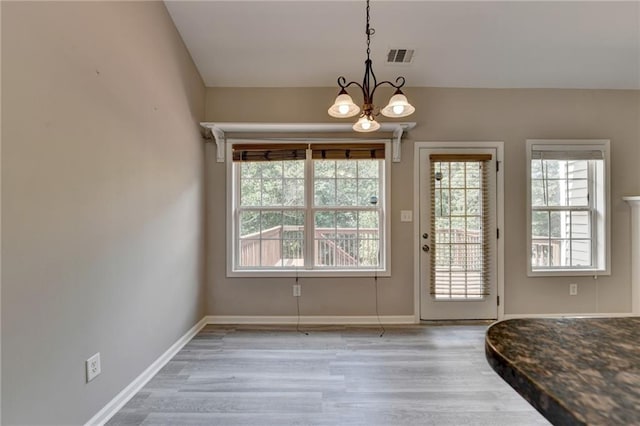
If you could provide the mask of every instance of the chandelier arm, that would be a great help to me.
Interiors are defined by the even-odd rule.
[[[385,84],[390,86],[396,89],[400,89],[404,86],[405,82],[405,78],[401,76],[396,79],[396,83],[395,84],[392,82],[387,80],[383,81],[380,82],[376,84],[371,92],[371,99],[373,99],[374,94],[377,88]]]
[[[341,89],[345,89],[352,85],[355,85],[359,87],[364,93],[364,90],[361,84],[355,81],[351,81],[347,83],[345,78],[342,76],[338,78],[338,84]]]

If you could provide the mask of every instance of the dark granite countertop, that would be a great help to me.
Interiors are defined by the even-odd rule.
[[[485,344],[487,359],[494,370],[554,425],[640,425],[640,317],[616,318],[513,319],[495,323],[487,330]]]

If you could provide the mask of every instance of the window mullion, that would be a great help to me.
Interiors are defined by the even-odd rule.
[[[597,268],[598,266],[598,238],[599,232],[598,227],[596,198],[595,165],[595,161],[588,161],[587,173],[588,185],[587,183],[588,192],[587,196],[588,200],[590,223],[591,260],[592,267]]]
[[[305,269],[312,269],[315,263],[315,230],[313,202],[314,198],[314,173],[312,155],[312,151],[309,147],[306,151],[305,166],[305,199],[304,203],[305,213],[305,226],[304,265]]]

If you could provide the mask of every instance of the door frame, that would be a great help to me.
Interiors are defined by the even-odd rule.
[[[504,141],[427,141],[414,143],[414,176],[413,195],[414,203],[413,207],[414,229],[413,236],[414,258],[414,318],[416,323],[421,322],[420,305],[420,250],[421,242],[419,237],[420,223],[420,149],[471,148],[490,148],[496,150],[496,161],[498,165],[498,170],[496,174],[496,224],[501,236],[497,239],[497,268],[496,275],[497,294],[499,302],[497,312],[498,320],[504,319],[504,234]]]

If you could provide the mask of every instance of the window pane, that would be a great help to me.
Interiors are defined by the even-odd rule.
[[[436,236],[435,234],[436,243],[450,243],[450,238],[449,217],[437,217],[435,220],[435,228]]]
[[[544,182],[541,180],[531,180],[531,202],[532,206],[541,206],[539,207],[547,206],[547,197],[545,191]]]
[[[571,212],[571,239],[586,239],[590,238],[590,217],[589,213],[585,211],[579,212]]]
[[[566,168],[566,162],[559,160],[544,160],[542,166],[542,170],[543,178],[548,179],[556,179],[561,177],[561,173],[565,174],[564,173]]]
[[[574,179],[568,181],[568,191],[569,205],[574,206],[588,206],[589,202],[588,195],[588,179]]]
[[[293,178],[304,179],[304,161],[284,161],[284,178]]]
[[[304,191],[304,179],[286,179],[284,182],[284,206],[304,206],[304,200],[305,196]]]
[[[438,162],[435,167],[436,181],[436,187],[438,187],[438,182],[441,188],[449,187],[449,164],[451,163],[445,162]]]
[[[316,229],[321,228],[329,228],[332,232],[336,225],[335,216],[335,211],[323,211],[315,213],[315,225]]]
[[[240,214],[240,238],[248,238],[259,237],[260,225],[260,212],[254,211],[245,211]]]
[[[316,266],[335,267],[349,267],[354,268],[366,266],[377,266],[379,262],[379,211],[374,211],[322,211],[315,214],[316,229],[314,238],[317,252],[315,262]]]
[[[239,247],[240,251],[238,265],[242,267],[273,267],[300,266],[304,265],[303,253],[304,241],[304,211],[265,211],[261,212],[255,211],[243,211],[240,215],[240,236]]]
[[[480,214],[481,210],[481,194],[479,189],[467,189],[466,194],[467,199],[466,202],[466,214],[471,214],[475,215]]]
[[[255,162],[239,163],[241,173],[239,186],[240,206],[246,207],[255,206],[304,206],[304,161],[274,161],[272,162]],[[285,176],[289,176],[296,179],[285,179]]]
[[[357,227],[357,212],[353,211],[347,212],[337,212],[336,217],[337,229],[346,229],[355,232],[355,228]]]
[[[261,180],[259,179],[242,179],[240,189],[240,206],[258,206],[262,205]]]
[[[280,211],[275,212],[271,211],[272,212],[262,212],[260,221],[261,227],[262,237],[265,238],[265,237],[272,238],[277,236],[279,238],[282,230],[283,220],[283,213]]]
[[[243,178],[261,178],[261,172],[260,163],[254,162],[245,162],[240,164],[241,170],[241,174]]]
[[[468,234],[469,233],[476,233],[480,234],[482,232],[481,225],[481,218],[479,217],[467,217],[466,224]]]
[[[380,162],[377,160],[357,160],[358,170],[358,178],[373,178],[378,179],[379,175],[379,166]]]
[[[282,248],[283,252],[282,259],[282,266],[304,266],[304,212],[298,211],[285,211],[283,215],[283,241]]]
[[[531,261],[532,267],[538,267],[549,266],[551,254],[550,250],[549,241],[545,239],[546,240],[532,240],[532,244]]]
[[[549,221],[550,229],[550,236],[554,238],[561,238],[566,236],[566,231],[565,218],[568,212],[550,212],[550,223]]]
[[[480,170],[481,162],[466,162],[466,188],[480,188]]]
[[[562,206],[566,205],[566,199],[565,190],[561,191],[561,184],[565,185],[565,181],[552,180],[550,179],[543,182],[543,187],[546,187],[546,194],[547,206]]]
[[[452,243],[462,243],[466,242],[465,232],[466,228],[465,219],[461,217],[452,217],[450,222],[451,224],[451,233]]]
[[[465,213],[465,191],[462,189],[453,189],[450,191],[451,197],[451,215],[461,215]]]
[[[450,165],[450,186],[453,188],[465,188],[465,162],[451,162]]]
[[[557,240],[551,240],[550,243],[551,256],[550,261],[550,266],[557,267],[564,267],[570,265],[570,251],[570,244],[569,240],[563,239],[559,239]]]
[[[336,205],[336,181],[333,179],[316,179],[314,185],[314,204],[317,206],[323,206]]]
[[[532,238],[549,237],[549,213],[545,211],[546,212],[532,212]]]
[[[377,205],[381,202],[378,189],[378,179],[359,179],[358,184],[358,194],[357,205],[364,206],[373,206]]]
[[[532,160],[531,161],[531,178],[534,179],[541,179],[543,175],[542,174],[542,165],[540,160],[536,159]]]
[[[567,168],[567,177],[570,179],[588,179],[588,160],[574,160],[572,161],[568,161]]]
[[[377,232],[379,225],[380,215],[378,211],[360,211],[358,217],[358,227],[362,233],[368,233],[375,232],[375,236],[377,239]]]
[[[336,160],[336,178],[353,178],[357,177],[357,160]]]
[[[361,266],[375,266],[379,265],[380,248],[379,245],[379,229],[380,215],[378,211],[360,211],[358,214],[358,261]]]
[[[262,206],[282,206],[284,197],[283,188],[283,183],[282,179],[262,179]]]
[[[335,178],[335,162],[327,160],[318,160],[313,162],[314,168],[314,178]]]
[[[437,217],[449,216],[450,212],[449,197],[449,190],[436,189],[434,194],[435,198],[435,210],[434,215]]]
[[[270,162],[260,162],[260,166],[262,170],[262,177],[267,179],[272,178],[281,178],[283,175],[283,161],[274,161]]]
[[[336,197],[337,205],[344,206],[353,206],[358,204],[357,193],[357,179],[337,179]]]
[[[591,240],[573,240],[571,243],[571,254],[570,265],[578,267],[587,267],[591,265]]]

